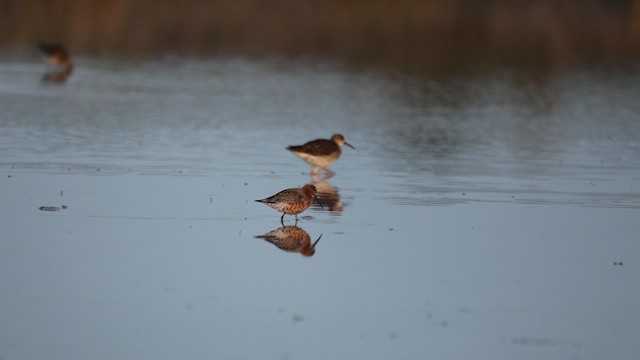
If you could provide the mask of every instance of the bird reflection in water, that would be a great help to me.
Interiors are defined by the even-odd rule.
[[[339,192],[337,188],[327,181],[327,177],[323,177],[321,178],[317,175],[312,175],[313,184],[317,190],[316,194],[318,203],[321,204],[323,209],[328,209],[329,212],[333,214],[338,215],[343,211],[343,204]],[[317,206],[313,203],[312,206],[314,208]],[[319,204],[317,207],[320,208]]]
[[[263,235],[255,236],[255,238],[259,238],[271,243],[280,249],[287,252],[296,252],[301,254],[306,257],[314,256],[316,245],[322,236],[322,233],[315,242],[311,243],[311,236],[303,229],[295,225],[293,226],[285,226],[271,231]]]
[[[49,43],[40,43],[39,48],[44,55],[46,60],[53,68],[52,70],[44,74],[41,81],[45,83],[63,84],[71,74],[73,69],[73,64],[68,52],[65,47],[59,44]]]

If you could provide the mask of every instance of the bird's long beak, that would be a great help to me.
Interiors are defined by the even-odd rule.
[[[322,233],[316,241],[315,241],[311,247],[311,248],[315,248],[316,244],[318,243],[322,236]]]
[[[314,194],[314,197],[316,201],[319,205],[321,209],[324,209],[322,204],[319,199],[317,195]]]
[[[345,141],[344,144],[355,150],[356,148],[350,144]]]

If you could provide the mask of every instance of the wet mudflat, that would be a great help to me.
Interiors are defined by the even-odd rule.
[[[435,81],[343,67],[333,63],[240,58],[139,60],[79,58],[76,72],[62,85],[40,83],[44,67],[39,62],[9,57],[0,66],[0,218],[3,234],[0,244],[0,354],[1,358],[130,359],[221,358],[238,359],[417,358],[632,359],[640,351],[636,338],[640,330],[639,250],[640,166],[639,71],[579,69],[537,78],[505,71],[481,77]],[[284,218],[294,245],[284,250],[261,236],[281,228],[279,213],[253,201],[305,183],[316,184],[322,204],[304,212],[296,225],[291,215]],[[310,167],[284,148],[340,131],[357,150],[345,148],[329,179],[309,176]],[[308,246],[321,236],[311,256]]]

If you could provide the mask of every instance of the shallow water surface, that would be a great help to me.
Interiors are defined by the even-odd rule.
[[[0,217],[4,235],[0,244],[0,354],[1,358],[108,359],[226,358],[231,359],[423,358],[632,359],[640,350],[636,338],[640,332],[639,289],[640,141],[639,71],[578,69],[539,78],[500,70],[490,76],[439,81],[393,75],[317,61],[237,58],[140,60],[79,58],[76,72],[62,84],[41,84],[44,66],[34,60],[4,55],[0,71]],[[344,148],[342,157],[333,165],[334,177],[311,177],[309,167],[284,147],[340,132],[358,149]],[[281,225],[278,212],[252,200],[307,183],[317,184],[322,204]]]

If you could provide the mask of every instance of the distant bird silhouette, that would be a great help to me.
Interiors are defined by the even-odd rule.
[[[318,139],[310,141],[302,145],[293,145],[286,148],[306,162],[314,167],[311,174],[315,174],[322,169],[333,175],[333,172],[328,167],[340,157],[343,144],[355,149],[352,145],[346,142],[344,136],[340,134],[334,134],[330,140],[326,139]]]
[[[73,69],[73,64],[69,54],[65,47],[59,44],[53,43],[46,43],[42,42],[38,46],[44,55],[48,63],[57,69],[46,73],[43,78],[43,81],[47,82],[62,83],[69,77]]]
[[[284,215],[295,215],[296,221],[298,221],[297,214],[301,213],[310,207],[311,203],[315,198],[317,202],[316,191],[315,185],[307,184],[300,188],[292,188],[283,190],[274,195],[264,199],[256,200],[254,201],[263,203],[283,213],[281,219],[281,223],[283,223]]]

